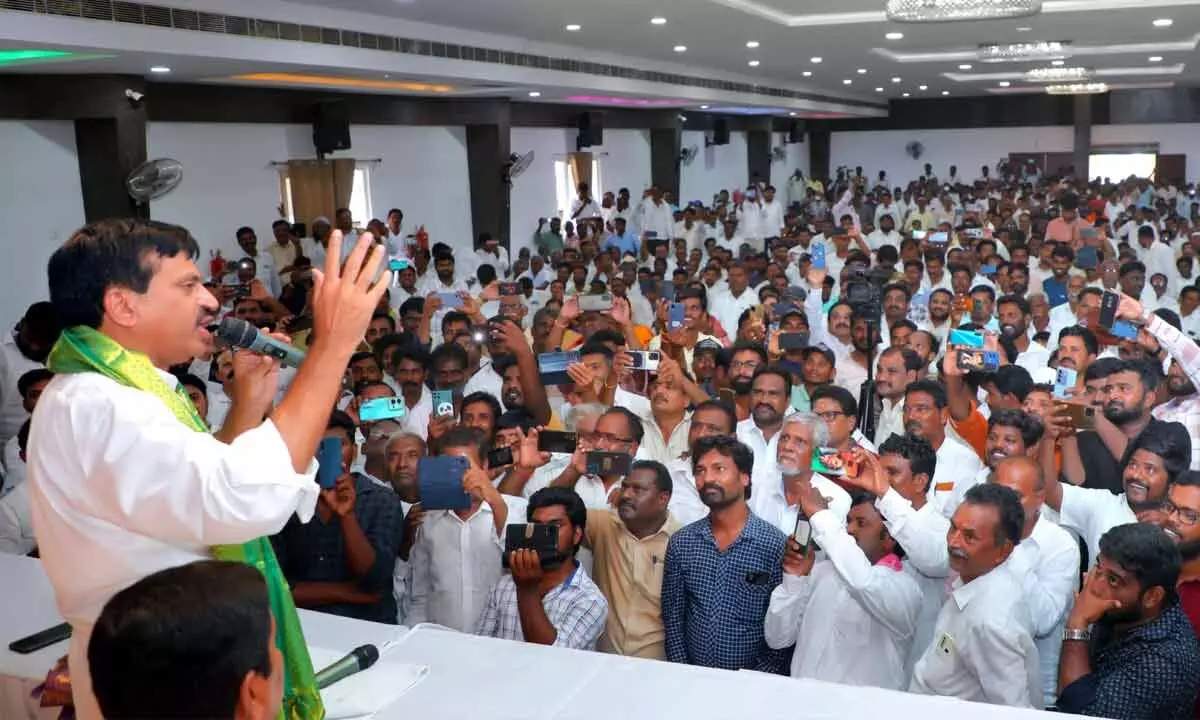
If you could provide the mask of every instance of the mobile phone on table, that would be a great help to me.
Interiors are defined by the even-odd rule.
[[[457,309],[463,307],[463,299],[458,293],[440,292],[436,295],[441,301],[443,306],[450,309]]]
[[[511,447],[502,447],[491,450],[487,455],[487,460],[489,468],[494,469],[512,465],[514,461],[514,455]]]
[[[538,448],[539,452],[562,453],[574,453],[578,445],[578,435],[574,432],[544,430],[539,432],[538,439]]]
[[[826,263],[825,245],[818,243],[812,245],[810,252],[811,264],[813,269],[824,270],[827,268]]]
[[[432,397],[433,413],[434,417],[452,417],[455,415],[454,390],[433,390]]]
[[[567,367],[579,361],[580,356],[578,351],[569,351],[567,352],[560,352],[542,353],[538,355],[537,360],[540,379],[544,385],[562,385],[574,383],[567,373]]]
[[[681,303],[673,303],[669,306],[668,313],[668,320],[667,325],[669,331],[677,330],[683,327],[686,313],[685,306]]]
[[[587,474],[602,476],[619,475],[628,475],[632,464],[632,456],[626,453],[599,451],[592,451],[587,454]]]
[[[358,413],[360,422],[375,422],[383,420],[390,420],[404,417],[408,411],[402,397],[385,397],[371,400],[361,405]]]
[[[1060,399],[1068,399],[1067,390],[1076,386],[1077,379],[1077,372],[1073,369],[1059,367],[1056,372],[1056,379],[1053,388],[1053,397]]]
[[[626,351],[631,360],[629,368],[651,372],[657,372],[661,359],[661,355],[660,351]]]
[[[523,549],[528,549],[536,551],[542,563],[549,564],[555,561],[559,557],[558,538],[559,533],[557,525],[536,523],[508,524],[505,530],[505,544],[502,559],[502,567],[509,568],[509,558],[512,552]]]
[[[958,368],[967,371],[987,373],[996,373],[999,368],[999,352],[982,350],[959,350],[957,352],[956,363]]]
[[[974,331],[962,330],[955,329],[950,331],[949,338],[949,344],[953,346],[961,346],[978,349],[983,349],[984,345],[984,339],[982,333]]]
[[[19,654],[30,654],[68,639],[71,635],[71,625],[65,622],[18,639],[9,644],[8,648],[11,652]]]
[[[460,510],[471,507],[471,498],[462,487],[462,479],[469,466],[467,459],[459,456],[421,457],[418,462],[418,486],[420,502],[424,510]]]
[[[316,476],[316,481],[320,488],[327,490],[334,488],[338,479],[342,474],[342,439],[334,437],[335,438],[323,438],[318,447],[316,458],[318,465]]]
[[[605,312],[611,310],[613,305],[612,295],[608,293],[593,295],[578,295],[578,305],[581,311],[590,312]]]

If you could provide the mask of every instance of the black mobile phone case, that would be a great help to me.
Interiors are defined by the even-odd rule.
[[[71,626],[65,622],[12,642],[9,646],[9,650],[18,654],[30,654],[67,639],[71,636]]]
[[[531,549],[536,551],[543,564],[552,561],[558,557],[558,526],[548,524],[526,523],[524,524],[511,524],[506,527],[504,552],[502,558],[502,567],[510,568],[509,557],[513,551],[521,549]]]

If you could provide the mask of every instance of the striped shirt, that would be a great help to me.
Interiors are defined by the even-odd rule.
[[[606,599],[586,572],[580,572],[579,562],[575,560],[575,568],[565,581],[553,589],[542,598],[543,609],[557,633],[554,646],[594,651],[598,639],[605,628],[608,614],[608,605]],[[518,641],[525,641],[519,615],[516,586],[510,574],[506,573],[492,588],[475,634]]]

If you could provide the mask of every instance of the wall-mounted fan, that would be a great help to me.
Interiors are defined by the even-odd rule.
[[[511,184],[512,180],[522,174],[531,164],[534,158],[534,152],[530,151],[523,154],[511,153],[508,160],[504,165],[502,169],[505,183]]]
[[[785,148],[780,146],[772,148],[771,155],[772,162],[784,162],[787,158],[787,152]]]
[[[919,159],[924,153],[925,148],[922,143],[916,141],[912,141],[905,146],[905,150],[908,155],[914,159]]]
[[[177,160],[169,158],[160,158],[145,162],[134,170],[126,180],[126,189],[130,196],[141,204],[168,194],[180,184],[183,174],[182,164]]]
[[[682,149],[681,149],[678,160],[681,165],[686,166],[690,165],[694,160],[698,154],[699,146],[693,145]]]

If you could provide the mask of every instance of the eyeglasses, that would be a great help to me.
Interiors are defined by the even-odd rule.
[[[730,370],[737,370],[743,368],[754,370],[760,366],[761,362],[757,360],[744,360],[740,361],[732,361],[730,364]]]
[[[600,442],[604,442],[615,445],[625,445],[633,443],[634,439],[627,439],[608,433],[596,431],[596,432],[591,433],[591,439],[598,443]]]
[[[839,411],[829,411],[827,412],[815,413],[821,420],[827,423],[832,422],[843,416],[848,417],[850,414]]]
[[[1182,524],[1190,526],[1196,525],[1200,518],[1200,514],[1195,510],[1188,508],[1181,508],[1166,500],[1163,505],[1163,511],[1168,516],[1173,514],[1177,514]]]

